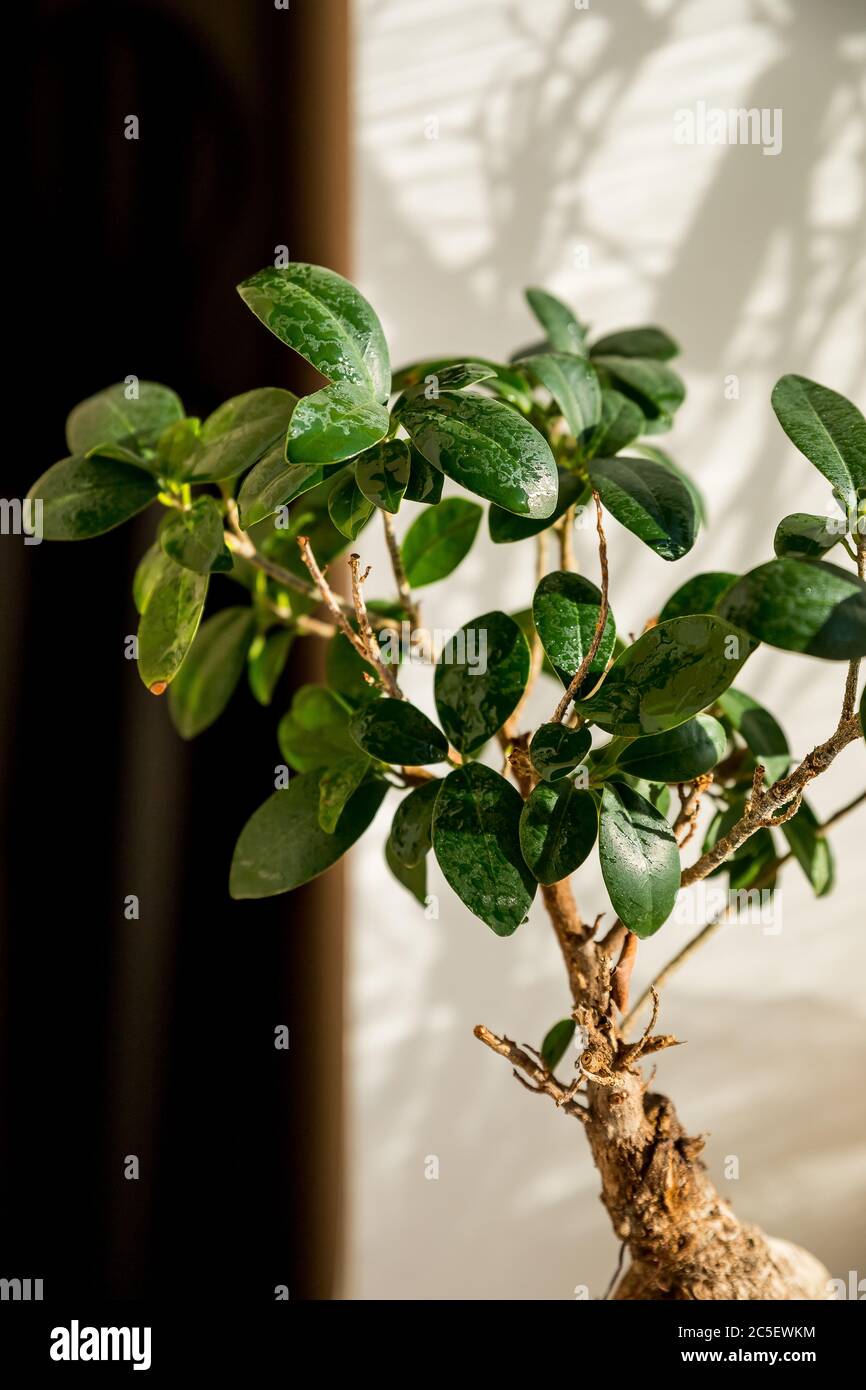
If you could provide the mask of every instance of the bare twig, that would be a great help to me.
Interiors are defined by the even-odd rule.
[[[313,594],[321,599],[332,615],[336,625],[365,662],[369,659],[368,649],[361,636],[353,628],[344,611],[343,605],[328,583],[316,560],[307,537],[301,536],[297,539],[301,557],[313,580],[314,587]]]
[[[560,568],[565,571],[573,571],[575,567],[573,536],[575,515],[575,506],[573,505],[566,510],[557,527],[559,535],[560,549]]]
[[[597,491],[593,489],[593,496],[596,507],[597,527],[601,576],[601,603],[595,631],[589,647],[574,676],[551,717],[551,722],[561,722],[581,685],[595,657],[601,642],[608,615],[608,599],[609,579],[606,540],[603,524],[603,515],[600,497]]]
[[[626,935],[619,958],[611,979],[611,997],[614,1003],[621,1013],[625,1013],[628,1007],[629,991],[630,980],[636,959],[638,947],[638,938],[630,930]]]
[[[690,842],[696,832],[701,800],[703,795],[713,782],[713,773],[708,773],[698,776],[687,791],[687,784],[679,784],[678,789],[681,807],[672,827],[681,849]]]
[[[516,1077],[522,1081],[521,1070],[534,1084],[531,1088],[538,1094],[546,1094],[565,1112],[585,1121],[587,1113],[586,1108],[569,1094],[569,1089],[564,1088],[546,1068],[538,1063],[525,1051],[506,1037],[500,1038],[483,1025],[477,1025],[473,1035],[511,1063]]]
[[[259,552],[250,537],[240,526],[236,500],[229,497],[226,502],[226,518],[229,528],[224,533],[224,542],[230,550],[276,581],[282,587],[314,600],[319,598],[316,588]],[[335,605],[344,612],[351,613],[352,609],[350,604],[339,596],[334,594]]]
[[[383,686],[392,698],[403,698],[392,669],[383,661],[376,637],[371,625],[363,594],[363,586],[370,573],[369,565],[362,574],[360,568],[360,558],[357,553],[352,553],[349,557],[354,608],[359,631],[367,652],[367,659],[376,668]]]
[[[383,526],[399,599],[402,607],[406,613],[413,628],[417,628],[420,624],[419,608],[412,596],[392,518],[388,512],[382,510]]]

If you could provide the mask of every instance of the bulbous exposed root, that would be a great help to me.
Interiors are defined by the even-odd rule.
[[[707,1263],[703,1269],[696,1268],[688,1283],[668,1280],[651,1264],[634,1262],[624,1274],[611,1295],[612,1300],[625,1301],[657,1300],[666,1301],[688,1300],[737,1301],[765,1300],[778,1301],[795,1300],[818,1301],[830,1298],[830,1275],[824,1266],[810,1253],[784,1240],[763,1235],[757,1228],[740,1228],[744,1243],[739,1258],[733,1265],[726,1257],[719,1266],[714,1259],[715,1241],[706,1248]]]

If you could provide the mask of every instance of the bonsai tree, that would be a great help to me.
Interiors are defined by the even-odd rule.
[[[153,505],[160,524],[133,577],[139,673],[147,690],[166,699],[179,735],[191,739],[215,721],[245,674],[256,700],[270,706],[294,640],[324,643],[326,681],[299,688],[279,722],[275,791],[241,828],[229,876],[234,899],[286,893],[331,867],[363,834],[388,796],[396,803],[384,852],[400,891],[425,904],[428,854],[480,925],[508,939],[540,896],[560,946],[573,1006],[533,1050],[479,1025],[475,1036],[509,1063],[517,1079],[585,1129],[614,1231],[631,1258],[612,1295],[620,1299],[776,1299],[828,1297],[828,1274],[813,1256],[740,1221],[718,1193],[672,1103],[645,1080],[643,1061],[678,1041],[658,1028],[661,983],[724,920],[773,889],[792,860],[822,898],[834,885],[831,843],[807,799],[810,783],[863,734],[863,699],[857,707],[858,662],[866,653],[866,422],[856,407],[831,389],[794,374],[779,379],[771,403],[782,429],[828,482],[827,514],[781,518],[772,555],[747,573],[703,572],[651,605],[639,636],[618,632],[604,530],[613,520],[647,548],[648,582],[694,547],[704,511],[697,488],[658,444],[685,396],[671,337],[652,326],[592,338],[569,308],[539,288],[526,292],[544,338],[504,363],[464,355],[410,365],[392,376],[386,340],[373,309],[350,283],[324,267],[297,264],[266,268],[239,285],[240,296],[264,325],[321,372],[326,385],[303,398],[269,386],[229,399],[204,421],[188,416],[172,389],[130,377],[77,405],[67,420],[68,457],[46,471],[29,495],[45,539],[96,537]],[[521,612],[464,613],[442,642],[423,622],[417,593],[453,572],[473,546],[484,511],[499,547],[534,546],[538,579]],[[839,698],[811,752],[795,764],[779,722],[745,689],[743,669],[760,642],[805,660],[839,662]],[[681,891],[711,875],[726,875],[725,905],[629,1008],[629,984],[641,940],[665,928]],[[393,573],[369,599],[363,532],[376,521],[383,527]],[[430,662],[437,723],[401,691],[401,662]],[[577,903],[574,877],[596,852],[609,902]],[[547,719],[527,727],[527,697],[546,682]],[[223,599],[234,584],[236,600],[202,621],[211,585]],[[394,522],[404,501],[422,505],[407,528]]]

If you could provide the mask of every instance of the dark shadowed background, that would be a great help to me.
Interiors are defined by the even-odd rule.
[[[46,1297],[186,1299],[195,1286],[265,1301],[284,1283],[295,1297],[328,1297],[333,1287],[339,1230],[341,909],[338,880],[265,903],[231,903],[226,886],[233,841],[247,816],[273,789],[276,721],[305,672],[290,668],[271,709],[263,713],[242,685],[223,719],[191,744],[183,744],[123,653],[125,637],[137,628],[129,579],[150,540],[154,517],[150,515],[92,542],[24,547],[21,537],[3,535],[0,719],[2,866],[0,975],[3,1159],[0,1277],[43,1278]],[[28,183],[13,202],[23,250],[16,271],[27,304],[7,340],[33,396],[26,448],[5,460],[2,495],[21,498],[38,475],[64,454],[64,416],[78,400],[129,374],[165,382],[178,391],[190,413],[204,416],[226,397],[263,384],[312,389],[301,363],[255,320],[233,290],[240,279],[273,260],[275,245],[287,243],[292,258],[347,266],[347,7],[342,0],[293,0],[285,11],[264,0],[35,4],[32,40],[15,61],[33,63],[21,126],[27,143]],[[233,601],[230,582],[216,581],[213,608]],[[290,1052],[274,1049],[274,1027],[290,1026]],[[140,921],[123,917],[127,894],[140,897]],[[140,1180],[124,1179],[124,1159],[140,1160]],[[123,137],[129,114],[140,118],[139,140]]]

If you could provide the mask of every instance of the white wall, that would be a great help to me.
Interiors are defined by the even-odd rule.
[[[689,397],[666,444],[707,494],[712,524],[686,559],[668,566],[609,521],[613,605],[621,631],[637,631],[677,585],[700,569],[745,569],[771,556],[774,525],[788,510],[826,510],[825,483],[785,440],[768,405],[772,382],[785,371],[801,371],[864,401],[863,106],[864,12],[856,0],[592,0],[586,11],[567,0],[357,0],[357,277],[382,317],[398,363],[437,352],[503,356],[535,335],[521,289],[541,283],[567,299],[600,330],[656,320],[680,338]],[[602,1297],[617,1255],[580,1127],[516,1086],[506,1066],[471,1037],[478,1021],[537,1045],[548,1026],[568,1011],[567,990],[552,933],[540,908],[512,939],[500,940],[463,909],[431,866],[431,891],[441,894],[441,920],[431,922],[389,878],[381,859],[390,808],[354,855],[348,1058],[351,1076],[347,1298],[571,1298],[577,1284]],[[662,1056],[658,1074],[692,1133],[707,1131],[711,1172],[740,1214],[811,1247],[837,1276],[864,1265],[863,1025],[866,935],[862,810],[833,835],[841,866],[835,895],[816,905],[796,865],[786,872],[782,934],[763,935],[760,927],[730,926],[664,990],[662,1023],[689,1043]],[[830,732],[841,701],[842,667],[761,649],[738,683],[777,711],[798,754]],[[532,547],[494,548],[483,535],[458,577],[423,593],[427,624],[452,628],[491,607],[525,607],[532,585]],[[783,152],[770,158],[754,147],[682,147],[673,142],[674,110],[699,103],[783,109]],[[812,802],[827,815],[866,783],[864,747],[852,747],[815,787]],[[639,951],[638,986],[696,929],[671,922]],[[608,908],[598,872],[579,872],[575,886],[586,915]],[[362,549],[386,594],[388,569],[379,538],[365,535]],[[411,696],[432,711],[430,672],[411,672]],[[594,578],[597,564],[591,533],[578,537],[579,563]],[[425,1156],[439,1157],[439,1181],[424,1178]],[[724,1179],[727,1155],[739,1158],[739,1180]],[[739,400],[724,397],[728,375],[740,377]],[[544,718],[555,692],[546,687],[535,709]]]

